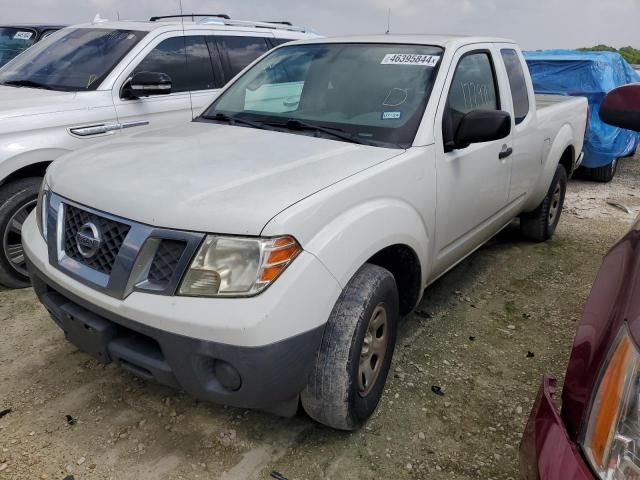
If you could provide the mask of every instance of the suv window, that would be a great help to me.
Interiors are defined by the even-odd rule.
[[[131,30],[115,30],[103,28],[69,28],[63,30],[49,41],[38,43],[17,57],[8,68],[3,68],[0,72],[0,83],[18,85],[27,83],[34,88],[42,88],[65,91],[84,91],[97,89],[104,79],[137,44],[148,33]]]
[[[216,88],[213,69],[207,45],[204,36],[181,36],[164,40],[149,53],[136,68],[134,73],[145,71],[150,72],[158,72],[168,74],[172,80],[172,93],[213,89]]]
[[[453,142],[455,134],[464,115],[475,110],[499,110],[499,95],[490,54],[486,52],[478,52],[465,55],[458,63],[448,95],[446,108],[443,118],[443,134],[445,147]]]
[[[529,112],[530,107],[529,100],[529,93],[527,88],[526,79],[521,59],[518,55],[516,50],[512,49],[502,49],[501,54],[506,68],[513,100],[514,108],[515,123],[519,124],[525,119]]]
[[[275,38],[272,38],[271,41],[274,47],[284,44],[289,42],[296,41],[295,39]]]
[[[219,38],[220,46],[228,59],[229,67],[229,76],[228,80],[234,76],[259,57],[268,51],[270,48],[265,38],[259,37],[235,36],[224,36]]]

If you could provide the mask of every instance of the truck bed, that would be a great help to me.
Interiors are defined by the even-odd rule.
[[[574,101],[574,97],[565,95],[537,94],[535,96],[537,110],[540,111],[551,106],[554,106],[560,103]]]

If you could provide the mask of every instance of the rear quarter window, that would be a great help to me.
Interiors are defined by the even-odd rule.
[[[506,68],[513,100],[515,123],[518,124],[524,121],[530,110],[529,98],[529,94],[526,82],[526,78],[522,62],[516,50],[512,49],[502,49],[501,54]]]

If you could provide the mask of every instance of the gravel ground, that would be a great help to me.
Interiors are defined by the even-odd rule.
[[[416,312],[403,322],[387,389],[379,409],[364,429],[354,433],[336,432],[315,424],[303,414],[285,420],[262,413],[200,403],[181,393],[136,379],[119,368],[101,366],[68,343],[29,290],[17,291],[0,290],[0,411],[11,407],[12,411],[0,419],[0,479],[62,479],[72,474],[75,479],[230,479],[267,478],[274,469],[289,479],[347,478],[514,479],[518,477],[517,448],[543,373],[549,373],[562,380],[577,320],[604,252],[625,232],[634,216],[607,204],[612,198],[640,212],[640,192],[637,188],[640,166],[638,158],[622,160],[618,176],[610,185],[572,181],[565,211],[554,241],[538,245],[522,241],[514,224],[429,289]],[[434,395],[431,386],[439,386],[445,395]]]

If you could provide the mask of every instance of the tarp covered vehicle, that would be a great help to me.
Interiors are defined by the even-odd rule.
[[[640,75],[616,52],[584,52],[569,50],[550,50],[539,52],[526,52],[525,56],[537,94],[561,94],[575,96],[584,96],[588,98],[590,109],[589,126],[585,140],[583,166],[592,179],[605,182],[610,181],[616,173],[617,159],[634,154],[640,139],[639,134],[604,124],[599,117],[600,105],[606,93],[619,86],[640,81]]]

